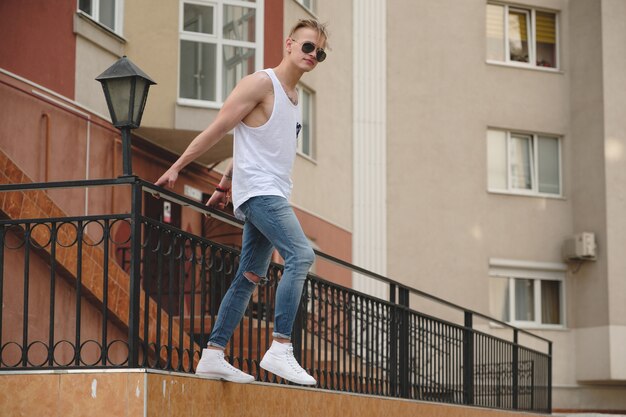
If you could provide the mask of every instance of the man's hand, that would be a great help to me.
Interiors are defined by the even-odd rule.
[[[224,210],[229,201],[229,193],[223,192],[215,191],[211,196],[207,202],[206,205],[211,208],[215,208],[216,207],[220,209],[220,210]]]
[[[174,170],[175,169],[169,168],[155,183],[155,185],[159,186],[163,186],[171,188],[173,188],[178,177],[178,171]]]

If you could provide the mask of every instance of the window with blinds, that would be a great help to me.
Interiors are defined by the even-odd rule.
[[[488,3],[486,10],[486,38],[487,60],[534,67],[558,68],[558,21],[556,13],[543,10],[521,8],[499,3]]]

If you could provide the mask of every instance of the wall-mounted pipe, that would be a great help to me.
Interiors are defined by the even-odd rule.
[[[45,121],[44,144],[44,155],[43,182],[49,182],[49,175],[50,153],[50,118],[49,114],[45,112],[41,114],[40,121],[43,120]]]

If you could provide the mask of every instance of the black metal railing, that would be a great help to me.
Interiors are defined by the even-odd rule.
[[[132,176],[111,180],[1,185],[0,192],[8,197],[22,192],[22,204],[37,203],[45,191],[67,188],[130,187],[130,206],[127,213],[0,220],[0,371],[28,369],[138,367],[191,373],[206,342],[221,300],[236,272],[240,251],[143,215],[142,205],[146,195],[155,195],[238,227],[242,224],[228,215]],[[311,273],[307,278],[294,331],[294,349],[302,365],[317,379],[319,388],[334,390],[492,408],[551,412],[552,343],[547,340],[317,251],[318,258],[386,284],[389,296],[386,300],[344,287]],[[282,265],[271,264],[267,283],[258,287],[242,321],[226,349],[231,362],[264,382],[282,382],[258,367],[262,356],[271,342],[276,289],[282,273]],[[427,300],[455,314],[436,317],[410,307],[416,298]],[[519,343],[521,334],[530,342]],[[477,319],[488,325],[476,326]],[[30,192],[38,195],[28,200]]]

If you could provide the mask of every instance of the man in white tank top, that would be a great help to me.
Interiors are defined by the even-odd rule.
[[[224,209],[231,193],[236,217],[245,220],[239,269],[221,304],[207,347],[203,352],[195,373],[211,378],[241,383],[252,382],[254,378],[229,364],[224,358],[224,349],[245,312],[251,296],[257,285],[266,275],[274,247],[286,262],[276,294],[273,342],[260,363],[262,368],[280,377],[299,384],[315,385],[316,381],[295,360],[290,339],[306,276],[315,256],[313,251],[288,201],[291,191],[291,173],[296,153],[297,136],[301,127],[296,86],[303,74],[312,70],[326,58],[325,47],[327,34],[325,26],[314,20],[300,20],[292,29],[285,43],[285,53],[282,61],[276,68],[259,71],[242,79],[228,97],[213,123],[195,138],[176,162],[156,181],[155,185],[173,187],[181,169],[208,150],[230,131],[234,129],[234,157],[207,205]]]

